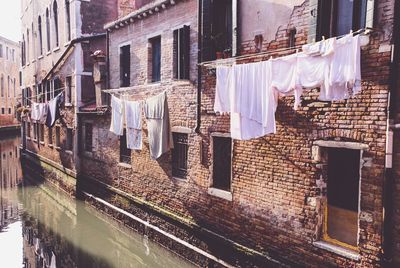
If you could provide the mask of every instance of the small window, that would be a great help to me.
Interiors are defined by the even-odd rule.
[[[328,166],[327,171],[328,175],[327,190],[327,206],[325,218],[325,238],[328,240],[338,241],[354,247],[357,247],[358,225],[359,196],[360,162],[360,151],[356,150],[336,148],[328,148]]]
[[[189,73],[190,65],[189,67],[190,59],[190,26],[185,26],[179,29],[174,30],[173,34],[174,38],[174,67],[173,65],[174,73],[174,78],[179,79],[189,79]]]
[[[55,139],[56,145],[58,147],[60,147],[61,143],[60,145],[60,127],[58,126],[56,126],[56,138],[55,136],[56,141]]]
[[[367,0],[320,0],[318,8],[319,12],[318,17],[319,17],[318,38],[319,41],[323,36],[328,37],[338,36],[346,34],[353,30],[355,31],[361,28],[364,28],[366,24]]]
[[[72,103],[72,78],[73,77],[70,76],[66,77],[66,103]]]
[[[223,137],[213,136],[213,178],[212,187],[218,189],[227,191],[231,191],[231,163],[232,151],[231,153],[232,147],[232,139],[228,137]]]
[[[129,87],[130,85],[130,45],[125,45],[127,46],[122,46],[120,49],[120,81],[121,87]]]
[[[297,32],[295,28],[293,28],[289,30],[289,35],[288,33],[289,39],[289,47],[292,48],[296,46],[296,34]]]
[[[27,128],[26,133],[27,137],[31,137],[31,123],[27,122]]]
[[[53,144],[53,135],[52,128],[50,127],[48,127],[48,144],[51,145]]]
[[[66,135],[67,133],[66,142],[66,150],[71,151],[73,150],[73,129],[71,128],[67,128],[67,130]]]
[[[84,147],[85,151],[90,152],[92,152],[93,148],[93,127],[91,123],[86,123],[85,126],[85,140]]]
[[[34,137],[33,137],[35,141],[38,139],[38,135],[37,131],[38,133],[37,123],[33,123],[33,131]]]
[[[40,129],[39,134],[40,132],[39,136],[40,134],[40,141],[43,142],[45,141],[44,124],[40,124],[39,127],[40,125]]]
[[[131,149],[127,148],[127,143],[126,139],[127,139],[126,135],[126,131],[124,128],[123,136],[120,137],[120,162],[123,163],[131,164]]]
[[[172,151],[172,177],[183,178],[181,179],[186,178],[187,172],[188,149],[188,134],[180,133],[173,133],[174,147]]]
[[[150,77],[152,82],[159,82],[161,79],[161,37],[159,36],[154,38],[150,39],[151,50],[150,51],[151,67],[151,72]]]
[[[11,116],[12,112],[12,109],[10,108],[8,108],[8,112]]]

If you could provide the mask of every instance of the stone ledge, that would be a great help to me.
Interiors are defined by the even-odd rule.
[[[323,241],[315,241],[317,242],[313,242],[313,245],[318,248],[323,249],[336,254],[352,260],[359,261],[361,256],[360,255],[358,252],[342,247]]]

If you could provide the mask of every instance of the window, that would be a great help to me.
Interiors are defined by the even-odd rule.
[[[16,80],[14,77],[13,82],[13,96],[16,97],[17,97],[16,94]]]
[[[48,144],[51,145],[53,144],[53,137],[52,128],[50,127],[48,127]]]
[[[293,28],[289,30],[289,35],[288,33],[289,39],[289,47],[292,48],[296,46],[296,34],[297,32],[295,28]]]
[[[66,76],[66,103],[72,103],[72,77],[68,76],[67,78]]]
[[[237,11],[238,0],[220,0],[216,1],[210,0],[202,0],[203,2],[202,8],[203,26],[202,42],[203,52],[203,61],[212,60],[217,59],[217,54],[221,55],[223,53],[227,57],[237,54]]]
[[[324,231],[326,239],[339,241],[348,245],[356,247],[357,245],[358,219],[359,195],[360,161],[360,150],[345,149],[339,148],[328,148],[327,189],[327,206],[325,218],[325,222],[326,230]]]
[[[40,15],[38,18],[38,27],[39,41],[38,39],[39,43],[39,55],[42,55],[43,53],[43,40],[42,35],[43,37],[42,30],[42,20]]]
[[[93,127],[91,123],[86,123],[85,126],[85,140],[84,147],[85,151],[90,152],[92,152],[93,146]]]
[[[159,36],[154,38],[150,39],[151,50],[150,55],[151,53],[151,80],[152,82],[156,82],[160,81],[161,77],[161,37]]]
[[[2,114],[5,114],[5,108],[3,106],[1,110]]]
[[[174,147],[172,151],[172,176],[174,177],[181,178],[185,178],[187,174],[187,170],[188,148],[188,134],[178,133],[173,133]]]
[[[28,65],[30,58],[30,48],[29,35],[30,37],[29,33],[29,29],[27,29],[27,38],[26,53],[26,62]]]
[[[127,46],[122,46],[120,49],[120,83],[121,87],[126,87],[130,86],[130,45],[125,45]]]
[[[212,187],[218,189],[226,191],[230,191],[231,185],[231,163],[232,151],[231,153],[232,147],[232,139],[228,137],[223,137],[213,136],[213,178]]]
[[[174,78],[179,79],[189,79],[189,75],[190,65],[189,67],[190,59],[190,26],[185,26],[179,29],[174,30],[173,34],[174,40],[174,67],[173,65],[174,73]]]
[[[44,135],[45,137],[44,128],[45,130],[44,125],[45,124],[41,124],[39,125],[40,129],[39,134],[40,132],[39,136],[40,134],[40,141],[44,143],[44,138],[45,140]]]
[[[4,77],[2,73],[1,75],[0,82],[1,96],[2,97],[4,97],[4,93],[5,95],[4,90]]]
[[[55,136],[56,134],[55,140],[57,148],[58,146],[59,148],[61,144],[60,143],[60,127],[58,126],[56,126],[56,131]]]
[[[70,4],[69,0],[65,0],[65,4],[66,20],[67,36],[67,40],[70,41],[71,39],[71,27],[70,23],[71,19],[70,12]]]
[[[4,45],[0,44],[0,58],[4,57],[3,56],[3,46]]]
[[[57,1],[54,1],[53,8],[54,27],[55,33],[55,44],[57,48],[59,45],[59,37],[58,20],[58,8]]]
[[[123,163],[131,164],[131,149],[127,148],[127,142],[126,131],[124,128],[123,136],[120,137],[120,162]]]
[[[6,60],[9,60],[9,49],[6,45]]]
[[[47,46],[47,51],[50,51],[51,47],[50,42],[50,24],[49,11],[47,7],[46,12],[46,30]]]
[[[37,131],[38,133],[37,123],[33,123],[33,135],[34,133],[33,139],[36,141],[38,139],[38,135]]]
[[[8,108],[8,112],[11,116],[12,112],[12,109],[10,108]]]
[[[7,97],[11,98],[9,97],[11,97],[10,82],[10,76],[7,76]]]
[[[71,128],[67,128],[67,133],[66,131],[67,136],[66,143],[66,150],[71,151],[73,150],[73,129]]]
[[[352,30],[355,31],[361,28],[369,27],[373,27],[374,1],[372,0],[310,0],[310,8],[311,16],[310,21],[309,42],[316,40],[321,40],[323,36],[328,38],[330,37],[343,35],[348,33]]]
[[[27,132],[26,133],[27,137],[29,137],[30,139],[31,135],[31,123],[27,122]]]

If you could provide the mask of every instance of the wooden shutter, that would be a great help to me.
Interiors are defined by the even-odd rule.
[[[181,79],[189,79],[190,61],[190,26],[185,25],[182,29],[181,34],[181,47],[180,47],[182,55],[182,62],[181,69],[182,67],[181,74]]]
[[[202,57],[201,61],[206,61],[211,59],[212,57],[212,44],[211,40],[212,24],[212,12],[213,0],[202,0],[202,8],[201,12],[202,26],[201,24],[202,38],[201,42],[202,48]]]
[[[373,28],[374,24],[374,19],[375,1],[373,0],[366,0],[367,2],[366,18],[365,27],[368,28]]]
[[[317,37],[318,17],[318,5],[319,1],[317,0],[309,0],[309,18],[308,37],[308,43],[310,43],[314,41],[316,41]]]
[[[179,31],[178,29],[173,31],[173,57],[174,67],[173,65],[174,78],[179,79],[180,60],[179,59]]]

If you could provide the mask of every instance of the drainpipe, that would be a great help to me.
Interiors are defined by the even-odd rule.
[[[200,133],[201,119],[201,90],[202,82],[201,84],[202,76],[202,67],[199,65],[202,61],[202,17],[203,15],[202,0],[198,0],[198,62],[199,64],[197,66],[198,70],[197,81],[197,99],[196,116],[197,114],[196,121],[195,133]]]
[[[110,47],[109,43],[110,39],[109,33],[110,35],[110,32],[107,28],[106,33],[106,60],[107,78],[107,86],[106,86],[109,90],[110,86],[110,57],[109,55]]]
[[[384,212],[383,227],[383,241],[382,245],[383,249],[383,267],[391,267],[393,258],[393,244],[392,233],[394,225],[393,218],[393,194],[395,176],[392,163],[393,161],[393,131],[400,129],[400,124],[393,124],[395,116],[398,111],[396,108],[397,92],[399,85],[397,76],[399,72],[400,46],[400,35],[396,34],[393,34],[392,46],[392,50],[389,79],[389,97],[388,118],[386,136],[386,148],[385,171],[383,199]],[[393,33],[398,33],[400,30],[400,1],[395,1],[394,6]]]

